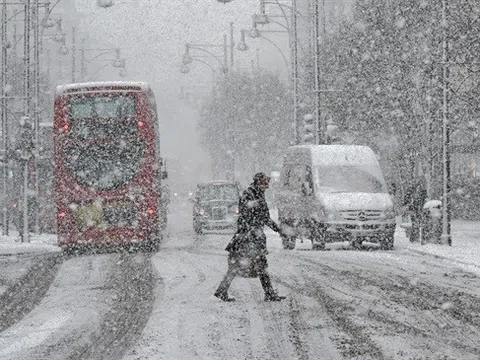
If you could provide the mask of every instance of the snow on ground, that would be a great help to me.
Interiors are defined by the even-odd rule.
[[[406,236],[404,229],[397,226],[394,246],[396,251],[410,251],[434,255],[455,262],[457,266],[466,271],[470,271],[480,276],[480,222],[472,221],[454,220],[452,223],[452,246],[437,244],[428,244],[422,245],[419,243],[411,243]],[[279,237],[269,236],[268,248],[281,248],[282,246]],[[303,244],[297,239],[296,250],[307,250],[311,249],[311,243],[307,239]],[[327,249],[339,249],[348,247],[347,243],[337,243],[333,244],[327,244]],[[277,219],[276,211],[272,209],[271,213],[272,219]],[[267,236],[274,233],[267,230]]]
[[[35,252],[39,253],[59,251],[61,250],[57,245],[57,236],[53,234],[43,234],[39,235],[35,234],[31,234],[30,242],[22,243],[17,231],[11,230],[9,232],[9,236],[0,235],[0,255],[17,255],[25,253],[31,253]]]
[[[452,221],[452,246],[436,244],[428,244],[422,245],[418,243],[410,243],[408,239],[405,235],[405,231],[398,227],[395,236],[395,250],[410,251],[425,253],[452,260],[456,262],[458,266],[465,270],[473,272],[480,276],[480,222],[456,220]],[[40,234],[42,235],[31,234],[31,241],[28,243],[21,243],[17,232],[10,230],[10,236],[4,236],[0,235],[0,255],[11,255],[36,252],[46,252],[61,251],[57,244],[57,239],[56,235],[50,234]],[[269,248],[281,248],[281,243],[278,236],[269,236]],[[307,250],[311,248],[311,243],[307,240],[302,245],[298,240],[297,245],[297,249],[303,249]],[[328,244],[326,248],[337,249],[347,246],[346,244]],[[275,218],[276,213],[272,210],[272,217]],[[267,230],[267,235],[272,233]]]

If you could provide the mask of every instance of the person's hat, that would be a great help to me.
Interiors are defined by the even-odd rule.
[[[256,173],[253,178],[253,183],[256,184],[268,184],[270,181],[270,177],[265,174],[266,173],[260,172],[258,173]]]

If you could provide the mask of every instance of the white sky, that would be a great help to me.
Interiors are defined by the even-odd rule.
[[[177,158],[186,172],[184,178],[197,177],[210,177],[210,170],[199,174],[199,167],[207,169],[209,160],[198,144],[198,136],[196,130],[197,114],[195,110],[188,107],[179,97],[181,88],[199,97],[203,96],[210,91],[212,83],[212,70],[199,62],[194,62],[188,75],[180,73],[181,59],[187,42],[197,44],[223,44],[223,35],[226,34],[230,44],[230,22],[234,22],[234,42],[238,43],[240,39],[240,29],[250,29],[252,22],[251,15],[259,10],[259,0],[237,0],[227,4],[220,3],[215,0],[117,0],[115,6],[107,9],[97,8],[95,0],[76,0],[77,15],[70,14],[71,8],[65,3],[64,7],[69,13],[69,17],[75,17],[77,25],[77,43],[85,36],[87,47],[120,47],[122,56],[127,60],[128,80],[145,80],[151,84],[156,94],[160,119],[163,130],[162,148],[170,158]],[[266,42],[261,44],[259,40],[247,39],[250,49],[246,54],[235,50],[235,67],[249,69],[256,58],[256,48],[260,48],[260,63],[286,77],[287,71],[284,61],[278,51]],[[265,34],[276,41],[288,57],[288,38],[286,34]],[[99,73],[97,80],[120,79],[117,70],[106,68]],[[90,75],[105,63],[91,63],[88,68]],[[219,62],[213,58],[201,57],[207,62],[219,70]],[[223,59],[223,48],[210,48],[217,54]],[[93,57],[94,51],[87,53],[87,59]],[[204,55],[199,51],[190,54]]]

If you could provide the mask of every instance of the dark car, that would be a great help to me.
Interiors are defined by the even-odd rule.
[[[238,216],[238,203],[240,195],[240,187],[237,182],[229,181],[214,181],[206,183],[198,184],[193,201],[193,227],[195,232],[200,235],[204,230],[221,229],[230,229],[235,230]]]

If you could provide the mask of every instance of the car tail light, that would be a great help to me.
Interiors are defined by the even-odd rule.
[[[147,212],[150,216],[154,216],[156,213],[154,209],[150,208],[149,209],[148,207]]]
[[[66,213],[64,212],[60,212],[59,215],[60,218],[64,218],[66,215]]]
[[[201,207],[198,211],[198,214],[202,216],[206,215],[205,214],[205,210],[202,208]]]
[[[142,121],[138,121],[138,125],[139,127],[143,127],[144,126],[144,122]]]

